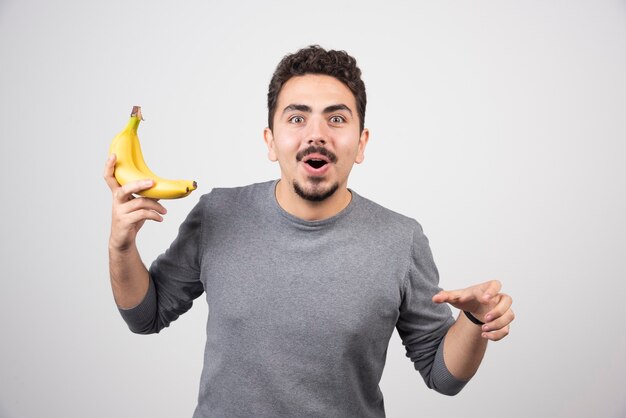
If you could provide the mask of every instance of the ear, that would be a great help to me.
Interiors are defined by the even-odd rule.
[[[355,163],[359,164],[363,162],[365,157],[364,155],[365,149],[369,139],[369,131],[366,127],[362,132],[360,136],[359,141],[357,153],[355,160]]]
[[[264,130],[264,140],[268,149],[268,159],[273,162],[277,162],[277,156],[274,147],[274,141],[273,134],[270,128],[266,127]]]

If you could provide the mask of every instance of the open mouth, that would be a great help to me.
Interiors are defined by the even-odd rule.
[[[336,163],[337,159],[336,155],[325,148],[321,147],[310,146],[296,154],[296,160],[302,164],[309,176],[317,177],[324,176],[330,168],[332,164]]]
[[[327,161],[320,159],[314,159],[314,158],[306,161],[305,163],[316,169],[318,169],[322,167],[328,163]]]

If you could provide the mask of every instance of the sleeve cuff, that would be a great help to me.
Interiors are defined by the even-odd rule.
[[[126,309],[118,307],[118,309],[123,319],[127,324],[132,332],[139,333],[149,333],[148,328],[149,324],[154,323],[154,319],[156,315],[157,307],[157,301],[155,288],[152,279],[150,278],[147,292],[142,301],[137,305],[131,308]]]
[[[437,350],[431,373],[431,377],[434,388],[439,392],[446,395],[453,396],[459,393],[470,380],[464,381],[458,379],[452,375],[445,364],[443,353],[443,349],[445,338],[443,338]]]

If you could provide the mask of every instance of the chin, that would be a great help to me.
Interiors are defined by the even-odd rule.
[[[297,181],[293,181],[293,185],[295,193],[300,197],[305,200],[313,202],[320,202],[324,201],[334,195],[339,188],[339,182],[325,186],[320,185],[320,182],[312,181],[313,184],[308,187],[302,187]]]

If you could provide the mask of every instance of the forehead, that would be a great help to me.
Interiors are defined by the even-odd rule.
[[[278,113],[287,106],[291,104],[303,104],[308,105],[315,109],[319,107],[323,108],[329,105],[340,104],[344,104],[350,108],[353,112],[356,110],[356,99],[348,87],[340,81],[332,76],[315,74],[308,74],[300,76],[294,76],[285,83],[280,91],[277,103]]]

